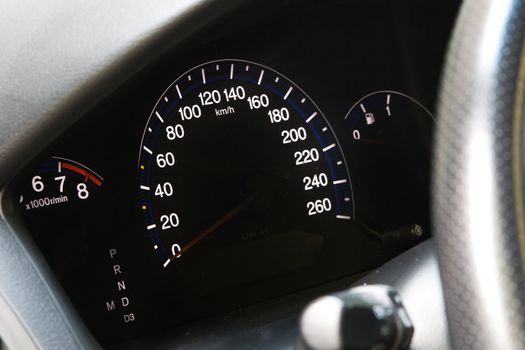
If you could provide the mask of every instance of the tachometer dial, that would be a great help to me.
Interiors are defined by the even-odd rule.
[[[44,163],[32,178],[29,186],[20,195],[19,201],[23,206],[24,210],[31,211],[39,209],[71,204],[71,202],[87,200],[90,196],[91,192],[97,192],[103,183],[103,178],[95,172],[84,165],[69,159],[57,157],[53,157]]]
[[[397,237],[400,232],[406,232],[407,237],[421,235],[421,231],[429,233],[429,190],[431,141],[434,120],[428,109],[411,97],[397,91],[377,91],[362,98],[352,106],[345,119],[351,142],[346,151],[353,164],[359,164],[351,170],[356,186],[355,195],[360,204],[356,222],[366,226],[368,231],[377,234],[388,232]]]
[[[79,266],[89,259],[90,254],[86,250],[86,241],[98,236],[89,223],[95,218],[103,221],[99,203],[104,202],[106,191],[104,179],[96,172],[80,162],[62,157],[52,157],[45,160],[38,168],[22,181],[19,188],[18,201],[21,208],[25,223],[42,249],[47,254],[51,265],[55,270],[59,277],[66,278]]]
[[[339,231],[343,234],[354,213],[352,189],[344,156],[334,132],[320,110],[304,91],[284,76],[269,68],[250,62],[235,60],[221,60],[204,64],[191,69],[174,81],[158,100],[145,127],[138,164],[141,175],[140,191],[146,231],[152,240],[151,249],[159,256],[164,267],[172,265],[201,274],[223,273],[225,269],[215,269],[216,264],[228,264],[229,271],[244,269],[246,273],[235,274],[239,280],[300,268],[315,261],[323,247],[326,232]],[[295,254],[285,263],[280,255]]]

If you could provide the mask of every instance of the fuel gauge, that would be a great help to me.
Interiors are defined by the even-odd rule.
[[[352,179],[355,187],[354,192],[356,203],[356,222],[365,227],[367,231],[375,235],[387,232],[412,232],[404,228],[419,227],[418,235],[429,235],[429,190],[431,143],[434,119],[430,111],[414,98],[399,92],[386,90],[371,93],[357,101],[351,108],[345,118],[350,143],[345,150],[352,170]]]

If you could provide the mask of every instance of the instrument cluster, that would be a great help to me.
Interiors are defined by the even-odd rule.
[[[434,103],[445,46],[457,4],[382,1],[366,2],[310,1],[246,7],[188,39],[130,80],[50,144],[11,184],[6,192],[11,200],[9,215],[21,221],[40,249],[82,318],[102,345],[112,345],[161,328],[172,327],[371,270],[431,235],[429,223],[429,179]]]

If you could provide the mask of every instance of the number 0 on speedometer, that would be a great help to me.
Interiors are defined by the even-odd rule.
[[[177,78],[160,97],[152,111],[144,131],[139,158],[141,205],[144,215],[144,229],[152,241],[152,249],[159,257],[164,267],[189,259],[199,259],[209,255],[228,256],[240,264],[249,264],[253,256],[270,257],[274,246],[291,240],[280,240],[279,237],[298,237],[302,234],[323,236],[334,227],[348,222],[354,215],[352,188],[345,159],[333,130],[315,103],[296,85],[287,78],[271,69],[251,62],[236,60],[220,60],[197,66]],[[288,250],[294,253],[294,245]]]

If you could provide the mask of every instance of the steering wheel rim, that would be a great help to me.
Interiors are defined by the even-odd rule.
[[[524,156],[524,139],[523,120],[525,93],[525,1],[499,0],[466,0],[462,6],[449,49],[440,93],[433,174],[433,224],[436,237],[451,342],[452,348],[467,349],[525,349],[525,263]]]

